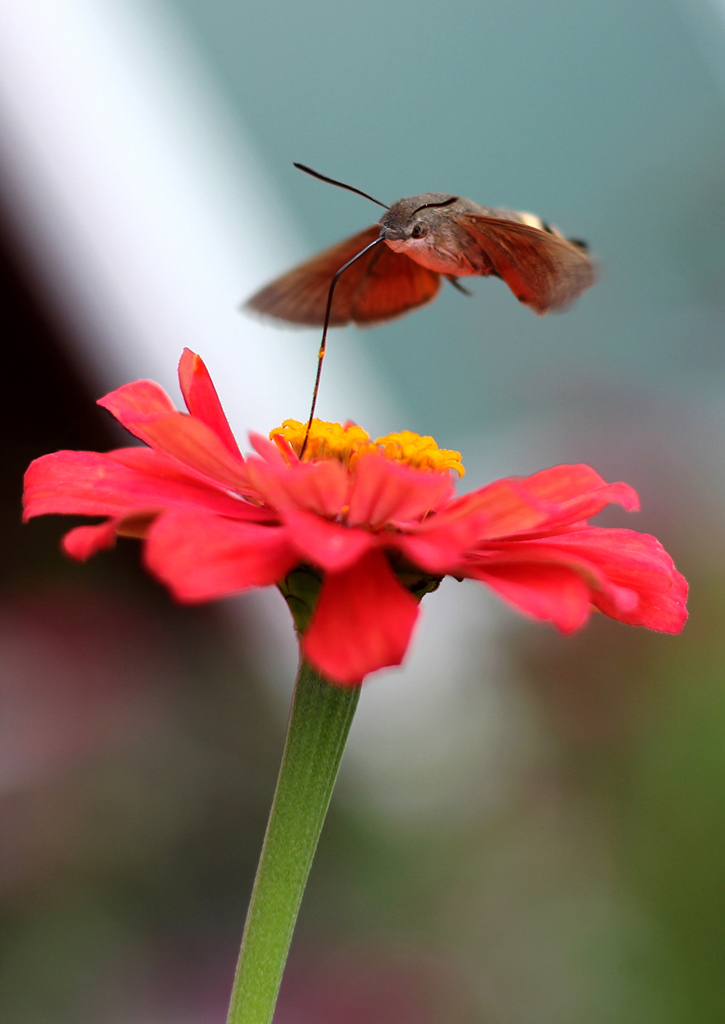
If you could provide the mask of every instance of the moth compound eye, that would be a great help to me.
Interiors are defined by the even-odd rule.
[[[415,223],[413,227],[411,233],[411,238],[421,238],[426,234],[426,230],[425,226],[419,223]]]

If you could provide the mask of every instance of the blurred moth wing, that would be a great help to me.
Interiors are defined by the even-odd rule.
[[[359,326],[370,326],[387,321],[434,300],[441,286],[441,275],[419,264],[405,254],[395,252],[384,244],[379,244],[350,266],[338,280],[332,302],[329,326],[343,326],[351,322]],[[375,224],[327,249],[283,275],[253,295],[244,305],[258,313],[299,325],[322,326],[325,320],[325,313],[331,281],[340,268],[381,235],[380,225]]]
[[[501,277],[518,299],[541,315],[569,304],[596,281],[595,268],[583,245],[566,239],[553,229],[493,216],[464,211],[462,218],[480,250],[480,254],[491,268],[481,270],[482,276],[493,275]],[[520,216],[535,219],[532,215],[521,214]]]

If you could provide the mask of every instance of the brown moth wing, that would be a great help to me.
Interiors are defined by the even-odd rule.
[[[425,268],[403,253],[396,253],[384,243],[372,250],[367,270],[352,298],[351,318],[354,323],[363,326],[384,322],[432,301],[436,296],[441,286],[441,276],[438,272]]]
[[[335,288],[329,326],[343,326],[350,322],[370,325],[393,317],[432,300],[440,286],[440,275],[421,267],[405,255],[395,253],[382,242],[341,274]],[[297,324],[319,326],[323,325],[330,285],[333,277],[340,268],[379,236],[381,228],[376,224],[322,252],[266,286],[248,300],[246,306],[262,314]]]
[[[495,274],[501,277],[520,301],[530,306],[541,315],[565,305],[572,301],[595,282],[596,276],[592,261],[580,247],[558,235],[526,224],[491,216],[465,212],[462,217],[481,247]]]
[[[283,275],[253,295],[244,305],[259,313],[292,323],[316,326],[323,325],[330,284],[334,275],[343,265],[377,238],[380,233],[379,225],[375,224],[327,249]],[[342,326],[350,322],[352,298],[368,270],[369,264],[382,243],[349,268],[339,279],[335,290],[330,319],[330,326]]]

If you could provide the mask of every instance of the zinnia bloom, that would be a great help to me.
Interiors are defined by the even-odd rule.
[[[150,381],[138,381],[113,391],[99,402],[145,445],[101,453],[62,451],[35,460],[26,473],[25,519],[48,513],[105,516],[103,523],[71,529],[62,542],[66,553],[80,560],[114,544],[117,534],[144,538],[144,563],[182,602],[200,602],[259,586],[278,584],[293,611],[305,657],[328,679],[343,684],[359,683],[368,672],[401,662],[408,646],[422,596],[447,576],[479,580],[526,616],[551,622],[565,633],[583,626],[593,608],[624,622],[675,634],[684,626],[687,585],[658,541],[648,534],[591,526],[587,521],[611,502],[633,511],[639,506],[635,490],[623,483],[608,484],[587,465],[560,465],[526,477],[501,479],[467,495],[456,498],[451,472],[464,473],[458,453],[439,449],[433,439],[406,432],[372,441],[361,427],[315,421],[302,459],[304,425],[290,420],[266,437],[250,435],[256,455],[242,458],[206,368],[198,356],[185,349],[178,371],[188,414],[177,411],[164,389]]]

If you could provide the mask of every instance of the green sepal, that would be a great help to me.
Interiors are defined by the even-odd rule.
[[[301,564],[296,567],[282,580],[276,584],[285,599],[290,609],[298,635],[302,635],[308,626],[316,605],[322,582],[322,575],[310,566]]]

